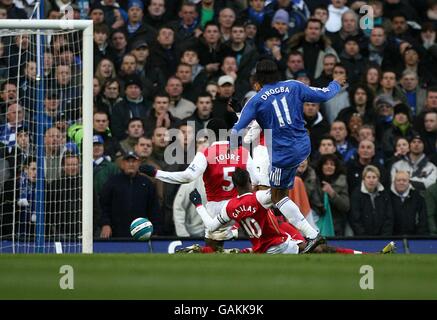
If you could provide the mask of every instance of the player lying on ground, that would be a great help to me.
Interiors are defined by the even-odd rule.
[[[241,252],[269,253],[274,254],[288,254],[307,253],[305,240],[295,227],[285,221],[279,224],[277,218],[270,209],[274,205],[271,201],[270,190],[263,190],[253,193],[249,173],[245,170],[237,168],[232,177],[233,182],[238,192],[238,196],[228,201],[216,217],[212,218],[205,207],[202,204],[201,196],[196,189],[190,193],[190,200],[195,206],[207,229],[213,231],[224,225],[228,225],[237,222],[242,226],[249,237],[252,244],[251,250],[245,249]],[[314,253],[333,253],[356,254],[362,254],[362,252],[350,249],[333,247],[325,244],[321,244],[314,248]],[[394,251],[394,243],[390,242],[383,250],[382,253],[388,253]],[[232,252],[239,252],[234,249]]]
[[[226,123],[220,119],[212,119],[208,122],[207,129],[210,130],[208,139],[211,145],[202,152],[197,152],[193,160],[186,170],[178,172],[169,172],[161,170],[156,170],[153,166],[147,165],[142,165],[139,171],[162,181],[174,184],[181,184],[188,183],[203,175],[207,199],[206,207],[213,217],[218,216],[227,200],[237,196],[237,192],[234,187],[231,177],[232,173],[238,168],[247,169],[250,173],[253,180],[257,182],[256,171],[253,165],[253,161],[248,151],[244,148],[240,147],[229,153],[229,143],[225,140],[220,141],[221,137],[226,139]],[[232,239],[236,236],[236,229],[231,226],[224,226],[213,231],[205,230],[205,240],[206,246],[200,249],[206,253],[222,250],[224,241]]]
[[[238,147],[238,136],[244,136],[243,130],[255,119],[263,130],[271,130],[271,141],[265,142],[271,154],[270,178],[271,194],[272,200],[281,213],[309,239],[306,250],[310,251],[316,246],[325,241],[318,233],[306,220],[298,208],[288,196],[288,189],[292,189],[297,168],[301,162],[309,156],[311,147],[310,141],[303,118],[303,102],[324,102],[335,96],[346,82],[346,78],[342,76],[336,77],[327,88],[318,88],[310,87],[298,81],[291,80],[287,81],[281,81],[281,75],[275,62],[270,60],[262,60],[256,64],[255,83],[257,93],[245,104],[238,121],[234,126],[231,132],[231,149]]]

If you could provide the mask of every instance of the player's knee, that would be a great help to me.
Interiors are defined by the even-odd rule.
[[[289,196],[288,195],[287,189],[272,189],[271,194],[272,192],[272,201],[273,203],[277,203],[285,197]]]

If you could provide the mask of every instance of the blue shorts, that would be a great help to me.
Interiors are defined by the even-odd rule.
[[[292,189],[294,185],[294,181],[296,174],[298,166],[292,167],[288,167],[282,168],[271,166],[270,172],[269,176],[270,186],[274,188],[288,189]]]

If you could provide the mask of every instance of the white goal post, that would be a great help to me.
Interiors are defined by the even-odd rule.
[[[79,244],[81,238],[81,250],[78,252],[87,253],[93,253],[93,158],[92,154],[93,146],[93,52],[93,24],[92,20],[10,20],[0,20],[0,32],[7,34],[6,32],[11,31],[12,36],[21,33],[25,35],[28,32],[34,34],[36,51],[40,52],[40,42],[39,38],[46,37],[50,37],[51,31],[55,32],[64,32],[75,31],[80,32],[80,43],[75,45],[82,48],[81,55],[81,67],[83,71],[79,72],[81,76],[80,85],[77,92],[81,93],[81,114],[80,119],[83,130],[83,137],[80,154],[82,181],[82,190],[81,195],[82,205],[81,224],[81,231],[75,231]],[[40,65],[45,62],[38,56],[31,56],[39,68],[39,72],[44,69]],[[12,233],[12,247],[10,252],[15,252],[14,245],[15,238]],[[14,188],[14,206],[18,199],[16,188]],[[44,91],[39,97],[40,104],[44,98],[43,94],[49,94]],[[36,231],[35,239],[37,248],[38,236],[38,231]],[[32,252],[48,252],[45,250],[39,250],[37,249]],[[0,254],[2,250],[1,244],[2,240],[0,237]],[[38,76],[36,83],[41,80],[44,76],[40,78]],[[18,72],[18,78],[22,77],[21,72]],[[34,121],[33,126],[35,127],[39,124]],[[44,234],[45,226],[43,226],[42,234]],[[55,247],[59,250],[59,242]],[[56,87],[49,91],[56,91]],[[6,110],[4,110],[4,115],[6,119]],[[16,186],[20,182],[14,182]],[[13,215],[15,220],[15,208]],[[12,226],[13,231],[16,227]],[[22,80],[14,80],[18,82]],[[21,63],[17,65],[20,67]]]

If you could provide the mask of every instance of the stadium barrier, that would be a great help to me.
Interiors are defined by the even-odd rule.
[[[378,252],[390,241],[394,241],[397,249],[396,252],[402,254],[437,254],[437,236],[429,237],[393,237],[389,238],[383,237],[367,237],[363,238],[351,237],[342,237],[328,238],[328,243],[333,246],[348,248],[366,252]],[[154,237],[153,237],[150,241],[135,241],[129,238],[121,238],[108,240],[94,239],[93,252],[96,253],[174,253],[177,249],[197,243],[204,245],[203,238]],[[68,252],[66,249],[72,244],[59,242],[55,243],[46,244],[47,249],[46,253],[59,253]],[[227,241],[224,248],[238,248],[240,249],[250,247],[250,242],[246,239],[237,239],[239,240]],[[28,250],[16,253],[30,253],[34,252],[30,246]],[[3,245],[8,245],[7,241],[3,241]],[[2,253],[8,253],[6,250]]]

